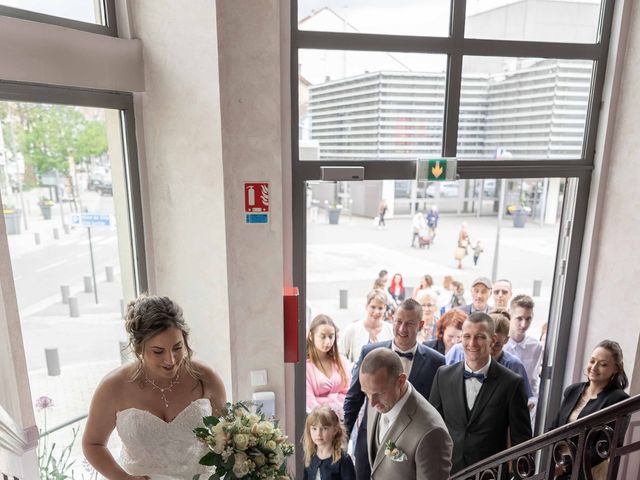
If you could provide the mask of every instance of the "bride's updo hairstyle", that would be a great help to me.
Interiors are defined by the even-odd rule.
[[[193,351],[189,346],[188,339],[190,331],[184,320],[182,308],[167,296],[159,296],[143,293],[128,304],[124,319],[126,331],[129,337],[129,347],[136,357],[136,368],[131,381],[139,380],[143,372],[142,354],[145,344],[148,340],[170,328],[174,327],[182,332],[185,349],[187,353],[183,360],[188,373],[195,378],[199,379],[201,375],[191,362]]]

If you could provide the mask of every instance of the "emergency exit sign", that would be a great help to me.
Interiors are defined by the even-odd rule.
[[[456,180],[457,160],[456,158],[446,158],[436,158],[421,160],[418,161],[417,174],[417,180],[437,181]]]

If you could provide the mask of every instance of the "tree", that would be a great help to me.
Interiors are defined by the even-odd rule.
[[[18,103],[14,107],[19,121],[15,129],[19,147],[25,158],[25,163],[34,167],[38,176],[55,170],[64,175],[72,185],[70,162],[77,164],[90,162],[94,158],[104,155],[107,151],[107,144],[106,127],[104,122],[96,120],[88,120],[78,107],[55,105]]]

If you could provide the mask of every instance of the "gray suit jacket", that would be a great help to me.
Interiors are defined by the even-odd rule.
[[[371,466],[371,480],[407,479],[426,480],[446,480],[450,474],[453,443],[443,420],[437,410],[413,388],[409,397],[396,420],[389,428],[374,457],[373,452],[377,443],[374,436],[377,432],[377,425],[380,415],[374,408],[368,407],[367,429],[368,451]],[[390,439],[398,449],[406,454],[407,459],[403,461],[395,461],[385,454],[385,445]]]

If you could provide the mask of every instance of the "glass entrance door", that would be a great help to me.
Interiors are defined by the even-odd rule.
[[[393,313],[404,298],[415,298],[427,311],[419,342],[435,341],[453,361],[462,357],[459,330],[446,332],[440,319],[449,309],[471,305],[470,309],[490,311],[500,307],[513,314],[512,301],[517,298],[533,306],[533,319],[524,329],[514,320],[506,328],[512,339],[520,343],[524,335],[545,347],[548,331],[555,332],[562,302],[555,293],[563,279],[557,265],[565,260],[568,251],[563,242],[567,217],[562,211],[575,203],[576,178],[553,178],[465,179],[452,182],[431,183],[406,180],[373,180],[358,182],[329,182],[311,181],[306,183],[306,281],[304,285],[306,336],[314,319],[321,315],[328,316],[337,326],[336,343],[350,370],[359,356],[361,346],[346,342],[342,336],[345,331],[362,327],[364,319],[373,315],[373,309],[368,308],[367,299],[384,298],[384,309],[379,321],[387,324],[377,340],[387,340],[393,333]],[[532,422],[535,426],[536,404],[543,382],[543,353],[534,361],[524,359],[529,379]],[[307,382],[305,412],[324,401],[321,390]],[[339,410],[345,393],[344,387],[332,401]],[[517,352],[515,345],[504,338],[506,351]],[[489,283],[484,292],[476,292],[483,283]],[[497,359],[503,354],[496,350]]]

